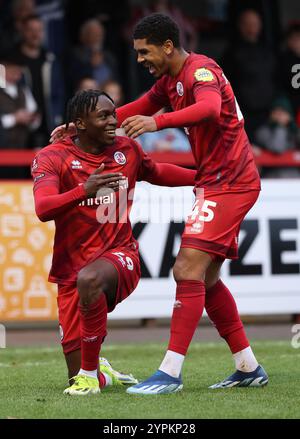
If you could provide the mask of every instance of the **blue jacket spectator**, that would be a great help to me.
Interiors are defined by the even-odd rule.
[[[152,152],[156,151],[165,152],[189,152],[191,151],[189,142],[186,136],[180,129],[176,128],[168,128],[162,130],[150,133],[145,133],[139,136],[137,140],[141,143],[143,150],[147,152]]]
[[[75,85],[81,77],[88,76],[96,80],[100,88],[101,88],[103,84],[112,79],[116,79],[118,74],[116,59],[113,54],[106,50],[104,46],[105,34],[105,30],[102,24],[96,19],[90,19],[83,23],[79,32],[79,40],[80,44],[74,48],[70,65],[71,65],[71,76],[74,88]]]

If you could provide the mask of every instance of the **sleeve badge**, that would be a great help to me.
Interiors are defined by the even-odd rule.
[[[195,71],[194,76],[197,81],[209,82],[214,80],[214,76],[213,73],[209,70],[205,68],[200,68]]]

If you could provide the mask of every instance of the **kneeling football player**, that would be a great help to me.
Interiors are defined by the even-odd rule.
[[[56,225],[52,266],[48,280],[58,284],[58,307],[63,349],[67,363],[70,385],[63,393],[71,395],[97,394],[106,385],[134,384],[138,382],[133,376],[116,372],[105,359],[99,359],[101,346],[107,333],[107,313],[113,311],[116,305],[125,299],[134,291],[140,278],[140,264],[137,243],[132,234],[132,228],[128,216],[131,208],[136,181],[144,180],[157,185],[174,186],[193,186],[196,172],[173,165],[156,163],[144,153],[138,143],[127,137],[116,136],[117,123],[114,103],[108,95],[95,90],[79,91],[68,103],[67,127],[70,122],[75,123],[77,134],[44,148],[36,156],[32,169],[36,213],[41,221],[54,220]]]

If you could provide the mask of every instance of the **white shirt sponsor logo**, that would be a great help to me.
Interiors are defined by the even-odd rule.
[[[96,198],[90,198],[81,202],[79,205],[80,206],[97,206],[105,204],[110,204],[114,203],[114,192],[111,192],[110,194],[102,196],[100,196]]]

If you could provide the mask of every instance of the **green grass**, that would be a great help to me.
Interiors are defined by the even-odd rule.
[[[233,364],[227,348],[223,343],[193,343],[184,367],[184,389],[179,394],[155,396],[138,396],[126,394],[124,388],[112,388],[104,390],[100,395],[85,397],[69,397],[62,395],[66,382],[66,373],[64,360],[60,349],[38,348],[0,349],[0,418],[69,418],[126,419],[155,418],[159,419],[242,418],[300,418],[299,365],[300,352],[292,348],[289,342],[266,342],[253,343],[257,356],[268,372],[270,380],[269,385],[264,388],[209,390],[208,386],[224,378],[233,371]],[[116,345],[103,348],[102,355],[108,358],[116,369],[133,372],[139,379],[145,378],[157,369],[166,347],[158,343],[146,345]]]

